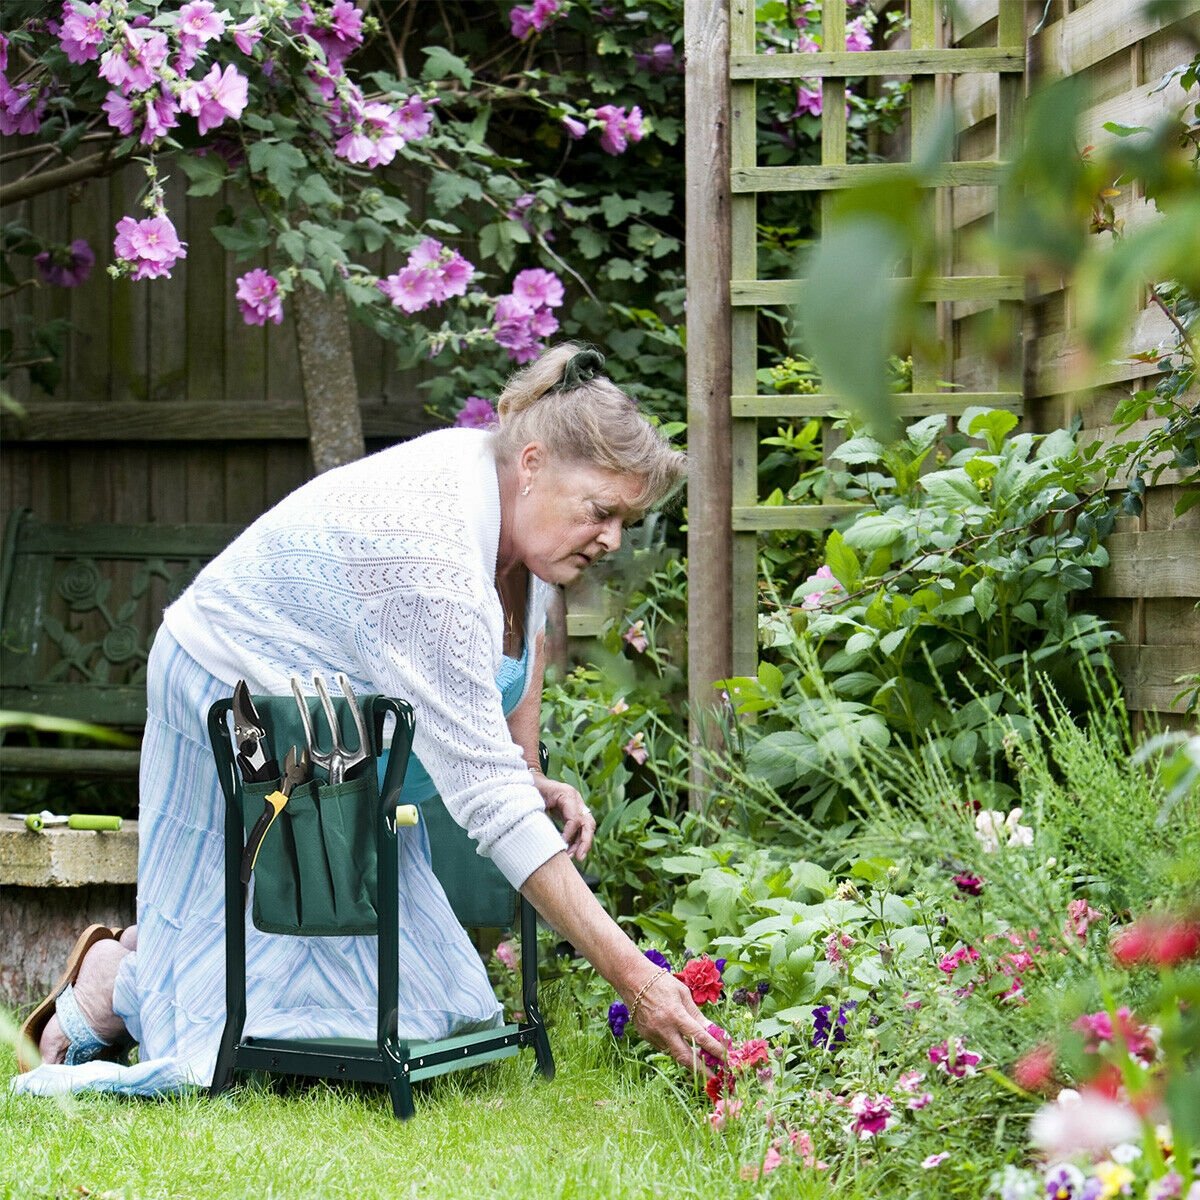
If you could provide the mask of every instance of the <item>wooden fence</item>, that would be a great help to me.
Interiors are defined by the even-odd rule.
[[[692,549],[720,561],[719,534],[731,545],[726,581],[712,580],[712,601],[692,608],[692,703],[703,704],[712,679],[756,668],[757,533],[770,528],[822,530],[847,515],[846,506],[763,507],[756,492],[758,417],[825,418],[835,397],[757,395],[757,306],[781,301],[793,282],[758,280],[757,197],[772,190],[820,191],[825,216],[833,193],[880,168],[847,163],[844,82],[848,75],[908,77],[912,82],[910,118],[896,155],[902,158],[921,150],[940,106],[954,104],[957,132],[954,161],[943,165],[928,201],[928,218],[952,238],[953,249],[925,295],[943,334],[944,357],[914,360],[913,394],[902,399],[907,412],[952,411],[979,402],[1025,412],[1027,427],[1050,430],[1081,414],[1085,425],[1105,437],[1114,403],[1153,368],[1120,363],[1087,380],[1076,373],[1070,295],[1058,284],[1027,292],[1024,281],[996,275],[990,264],[967,260],[961,236],[995,220],[998,177],[1028,85],[1045,78],[1083,74],[1096,96],[1080,136],[1098,145],[1106,121],[1140,125],[1184,100],[1180,89],[1153,90],[1166,70],[1190,59],[1188,33],[1200,0],[1180,0],[1150,16],[1128,0],[964,0],[907,0],[908,36],[887,48],[847,54],[840,36],[847,16],[844,0],[823,0],[825,43],[820,54],[757,54],[754,0],[728,0],[724,20],[710,12],[690,25],[689,71],[697,54],[729,56],[726,78],[700,67],[689,91],[689,143],[728,127],[727,241],[712,236],[689,265],[689,345],[711,347],[728,357],[690,373],[690,421],[703,432],[705,479],[693,480]],[[1143,517],[1125,522],[1110,544],[1112,567],[1099,576],[1091,601],[1126,637],[1116,656],[1131,710],[1172,713],[1179,675],[1200,669],[1200,508],[1180,519],[1171,515],[1177,489],[1169,474],[1149,493]],[[823,102],[820,166],[762,167],[757,164],[755,87],[759,79],[821,78]],[[722,214],[721,182],[688,182],[702,221]],[[1002,355],[982,352],[985,333],[993,346],[997,311],[1011,331],[1023,330]],[[1131,332],[1130,351],[1156,344],[1164,329],[1145,315]],[[1121,214],[1130,226],[1154,217],[1143,201],[1130,195]],[[709,294],[715,272],[731,282],[722,304]],[[959,388],[952,396],[938,390],[939,380]],[[694,222],[688,244],[706,235]],[[728,480],[728,501],[721,504],[723,471]]]
[[[190,252],[170,279],[138,283],[111,280],[104,272],[117,219],[136,212],[143,171],[135,165],[117,174],[16,204],[0,212],[3,222],[16,221],[58,240],[87,239],[97,254],[97,267],[81,287],[25,289],[3,301],[0,323],[20,334],[25,322],[65,318],[73,324],[60,384],[52,397],[31,386],[22,371],[5,384],[28,413],[24,419],[2,416],[4,470],[0,475],[0,520],[16,507],[31,506],[43,519],[106,522],[248,522],[311,474],[294,324],[288,315],[281,326],[251,327],[243,322],[234,298],[236,277],[258,263],[233,261],[210,235],[213,218],[230,197],[186,198],[181,178],[167,183],[168,207]],[[418,376],[395,368],[393,347],[364,329],[354,328],[355,365],[368,443],[375,447],[429,428],[416,387]]]

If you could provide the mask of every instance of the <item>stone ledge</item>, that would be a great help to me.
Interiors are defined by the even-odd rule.
[[[34,833],[19,825],[10,829],[0,825],[0,885],[43,888],[50,887],[72,888],[101,884],[135,884],[137,879],[138,825],[136,821],[126,820],[119,831],[87,831],[53,827]]]

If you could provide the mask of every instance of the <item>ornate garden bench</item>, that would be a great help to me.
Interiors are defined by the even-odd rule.
[[[96,807],[73,799],[78,780],[95,780],[126,793],[125,812],[132,812],[146,702],[145,667],[149,648],[164,608],[241,529],[233,525],[112,525],[47,523],[20,509],[7,522],[0,565],[0,768],[5,809],[71,811]],[[48,827],[38,834],[0,813],[0,941],[7,947],[0,963],[0,1003],[18,1004],[48,988],[82,923],[127,924],[133,919],[137,850],[137,822],[127,820],[120,832],[104,833]],[[40,718],[67,718],[125,732],[125,746],[109,746],[83,735],[59,735],[35,728]]]

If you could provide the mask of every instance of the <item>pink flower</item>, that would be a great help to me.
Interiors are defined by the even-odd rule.
[[[525,302],[532,308],[543,307],[558,307],[562,305],[564,297],[563,285],[557,275],[550,271],[539,269],[526,269],[517,274],[513,283],[512,294]]]
[[[9,42],[7,37],[2,33],[0,33],[0,72],[6,72],[8,64],[8,54]]]
[[[517,6],[510,10],[510,30],[512,37],[523,41],[532,32],[542,32],[560,11],[560,0],[535,0],[531,7]]]
[[[197,44],[201,45],[223,34],[228,18],[228,13],[215,11],[215,5],[208,0],[191,0],[178,11],[178,30],[182,41],[192,41]]]
[[[1069,901],[1067,908],[1067,920],[1064,926],[1063,934],[1066,940],[1070,940],[1072,936],[1081,942],[1086,942],[1087,934],[1090,925],[1103,919],[1103,914],[1089,905],[1086,899],[1079,898]]]
[[[426,101],[418,96],[410,96],[396,112],[396,128],[399,135],[406,141],[417,140],[426,136],[432,127],[433,119],[432,105],[435,101]]]
[[[149,90],[158,79],[159,70],[166,61],[168,50],[166,34],[127,27],[121,39],[103,53],[98,71],[99,75],[124,94]]]
[[[640,731],[632,736],[623,747],[623,753],[632,758],[640,765],[645,763],[648,757],[648,752],[644,745],[644,732]]]
[[[509,357],[518,362],[526,362],[536,357],[539,349],[536,337],[531,327],[533,314],[527,305],[516,296],[506,295],[497,299],[493,320],[492,333],[494,340],[509,351]]]
[[[230,26],[230,31],[239,50],[246,55],[250,55],[253,48],[262,38],[261,21],[259,17],[253,16],[237,24]]]
[[[510,971],[515,971],[518,965],[515,951],[511,940],[505,939],[498,944],[495,950],[495,958]]]
[[[570,137],[574,140],[578,140],[584,136],[587,128],[585,124],[569,116],[562,116],[561,122]]]
[[[928,1051],[929,1062],[954,1078],[962,1078],[974,1074],[976,1065],[981,1061],[982,1055],[966,1050],[961,1038],[956,1037],[930,1047]]]
[[[928,1156],[921,1162],[921,1167],[927,1170],[935,1168],[948,1159],[950,1156],[949,1152],[940,1152]]]
[[[318,18],[308,3],[301,4],[301,16],[292,26],[299,34],[312,38],[321,48],[330,67],[337,70],[341,64],[362,42],[362,15],[355,5],[346,0],[335,0],[329,11]]]
[[[77,64],[98,58],[104,39],[104,33],[101,27],[99,10],[96,5],[80,3],[63,5],[62,14],[63,18],[59,32],[59,41],[70,62]]]
[[[859,16],[849,23],[846,29],[846,51],[860,52],[870,50],[872,45],[872,38],[866,27],[866,16]]]
[[[50,285],[63,287],[76,287],[87,280],[95,263],[95,256],[86,239],[76,239],[67,246],[59,246],[35,255],[34,261],[40,275]]]
[[[256,268],[237,279],[236,298],[246,324],[262,326],[269,320],[277,325],[281,323],[283,318],[282,298],[279,293],[279,281],[263,268]]]
[[[136,281],[149,278],[169,277],[174,264],[186,257],[186,244],[179,241],[177,233],[170,219],[164,215],[157,215],[141,220],[126,215],[117,223],[114,251],[118,266],[123,268]]]
[[[915,1070],[911,1070],[901,1074],[897,1080],[896,1086],[900,1090],[906,1092],[915,1092],[918,1084],[924,1079],[924,1074]]]
[[[849,1111],[855,1117],[851,1129],[863,1140],[867,1140],[886,1129],[891,1119],[894,1101],[886,1093],[869,1096],[865,1093],[859,1093],[852,1098],[849,1105]]]
[[[622,635],[623,640],[638,653],[644,653],[648,648],[649,642],[644,633],[644,620],[639,619],[628,627]]]
[[[439,273],[442,299],[465,295],[469,283],[474,274],[474,268],[459,252],[453,251],[448,259],[441,263]]]
[[[436,282],[432,274],[428,270],[407,266],[376,284],[380,291],[389,298],[395,307],[406,313],[413,313],[427,308],[433,301]]]
[[[943,956],[940,960],[938,965],[940,970],[948,975],[953,975],[960,965],[977,961],[980,957],[979,953],[975,948],[968,946],[963,946]]]
[[[132,103],[118,91],[110,89],[101,107],[108,117],[109,124],[125,137],[131,134],[135,124],[135,114]]]
[[[834,576],[832,570],[827,564],[823,564],[815,573],[807,578],[802,586],[815,584],[820,582],[822,586],[809,591],[804,595],[801,606],[808,610],[814,610],[822,607],[827,594],[832,595],[838,592],[845,596],[845,590],[840,582]]]
[[[475,428],[489,428],[496,425],[498,419],[495,409],[491,403],[484,398],[476,396],[469,396],[457,414],[454,424],[458,427]]]
[[[664,74],[676,69],[676,55],[674,47],[670,42],[658,42],[647,52],[635,53],[633,57],[636,63],[640,68],[648,70],[653,74]]]
[[[844,970],[848,967],[840,951],[851,948],[855,943],[853,937],[843,932],[839,931],[830,934],[826,939],[824,944],[826,959],[828,963],[838,970]]]
[[[248,101],[248,79],[232,65],[226,66],[223,72],[219,64],[214,64],[206,76],[187,87],[181,98],[181,109],[197,118],[199,133],[204,134],[221,125],[227,118],[238,119],[246,108]]]
[[[933,1094],[927,1091],[913,1097],[907,1101],[907,1107],[913,1111],[918,1111],[923,1109],[933,1102]]]
[[[743,1102],[737,1099],[724,1097],[717,1100],[713,1110],[709,1115],[709,1121],[712,1128],[719,1131],[725,1128],[727,1120],[737,1118],[741,1113],[743,1106]]]
[[[820,51],[820,44],[805,31],[801,30],[797,35],[796,47],[795,48],[797,53],[816,53]]]
[[[605,105],[596,109],[595,115],[602,122],[601,147],[610,155],[618,155],[626,151],[628,141],[639,142],[644,135],[643,120],[640,108],[635,105],[627,115],[624,108],[611,105]]]
[[[823,104],[821,88],[817,87],[811,87],[807,85],[801,85],[797,92],[797,102],[796,107],[792,114],[793,118],[805,114],[817,117],[821,116]]]
[[[1149,1029],[1134,1018],[1129,1008],[1124,1005],[1117,1010],[1117,1026],[1115,1030],[1109,1013],[1103,1010],[1079,1016],[1072,1024],[1072,1028],[1085,1035],[1085,1051],[1095,1054],[1103,1044],[1114,1042],[1118,1036],[1123,1040],[1130,1054],[1147,1062],[1151,1062],[1158,1052],[1154,1039]]]

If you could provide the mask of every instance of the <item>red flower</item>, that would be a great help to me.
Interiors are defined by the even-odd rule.
[[[723,981],[716,965],[706,954],[691,959],[681,971],[674,974],[681,981],[690,989],[694,1003],[698,1006],[721,999],[723,989]]]
[[[1160,968],[1171,966],[1200,955],[1200,921],[1166,917],[1144,917],[1115,936],[1111,944],[1111,952],[1118,965],[1129,967],[1140,964],[1153,965]]]
[[[767,1042],[763,1038],[749,1040],[731,1051],[729,1056],[731,1066],[737,1069],[743,1069],[759,1063],[770,1064]]]
[[[1056,1056],[1054,1046],[1048,1043],[1043,1043],[1028,1051],[1016,1064],[1013,1070],[1013,1079],[1021,1087],[1029,1091],[1039,1092],[1047,1089],[1053,1081]]]
[[[986,883],[981,877],[966,873],[953,876],[953,882],[959,891],[969,896],[980,896]]]
[[[708,1096],[715,1104],[723,1095],[734,1091],[735,1082],[731,1074],[719,1069],[706,1080],[705,1090]]]

